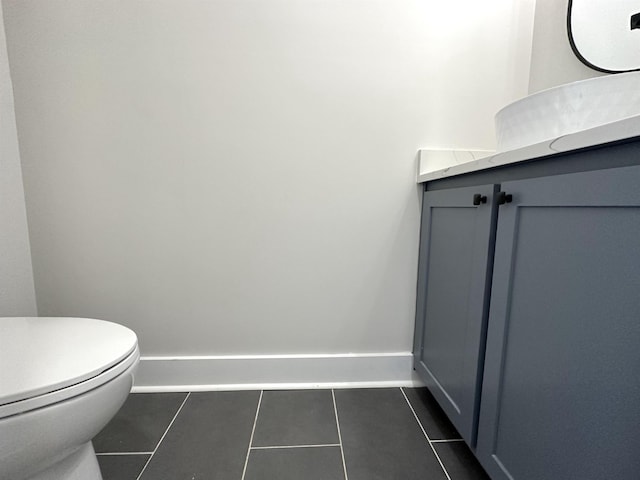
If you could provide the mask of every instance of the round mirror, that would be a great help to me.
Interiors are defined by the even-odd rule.
[[[573,50],[579,59],[588,66],[596,70],[611,73],[640,70],[640,0],[569,0],[567,23],[569,39]]]

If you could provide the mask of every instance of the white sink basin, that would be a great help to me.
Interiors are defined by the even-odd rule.
[[[498,112],[495,117],[498,152],[508,151],[550,140],[631,117],[640,115],[640,71],[621,74],[603,76],[559,86],[533,94],[509,105]]]

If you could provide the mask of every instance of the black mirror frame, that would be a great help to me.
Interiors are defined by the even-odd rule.
[[[582,55],[578,49],[574,41],[571,26],[571,16],[573,0],[569,0],[566,21],[568,38],[572,49],[577,58],[585,65],[592,69],[600,72],[613,74],[618,73],[622,73],[636,71],[640,71],[640,67],[638,68],[626,70],[610,70],[599,67],[595,65],[590,62],[584,57]]]

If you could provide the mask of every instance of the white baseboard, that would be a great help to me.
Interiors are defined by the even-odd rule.
[[[142,357],[135,378],[133,393],[152,392],[189,391],[295,389],[326,388],[361,388],[415,386],[422,385],[412,368],[413,355],[409,352],[391,353],[304,355],[217,356]]]

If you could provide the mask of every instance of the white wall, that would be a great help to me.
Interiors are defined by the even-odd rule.
[[[13,92],[8,61],[2,9],[0,4],[0,273],[0,316],[32,316],[37,314],[26,217],[25,202],[15,121]]]
[[[529,93],[534,93],[541,90],[583,79],[599,76],[604,74],[588,67],[581,62],[573,52],[570,45],[566,26],[568,5],[568,0],[536,0],[535,14],[529,86]]]
[[[500,107],[527,93],[532,3],[515,0],[430,2],[422,0],[158,0],[152,1],[4,0],[5,14],[30,226],[39,314],[106,318],[131,326],[139,335],[144,354],[165,355],[378,352],[410,352],[413,333],[420,197],[415,182],[417,148],[433,146],[490,150],[494,146],[493,115]]]

